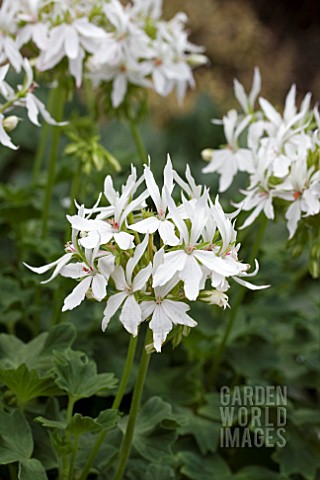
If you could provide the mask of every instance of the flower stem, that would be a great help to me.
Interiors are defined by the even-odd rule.
[[[73,178],[70,195],[70,205],[68,213],[69,215],[73,215],[75,212],[75,206],[74,202],[77,194],[79,191],[80,184],[81,182],[82,164],[81,160],[78,160],[78,164],[75,172]],[[66,242],[71,239],[69,238],[71,234],[71,226],[68,222],[65,240]]]
[[[131,336],[127,354],[127,356],[120,383],[118,391],[111,408],[114,409],[118,409],[121,403],[122,399],[124,395],[127,384],[132,368],[136,349],[137,341],[137,337]],[[106,430],[101,431],[96,441],[85,465],[80,476],[79,480],[85,480],[95,459],[109,429],[104,429]]]
[[[40,173],[41,167],[45,152],[48,141],[49,134],[52,128],[47,122],[41,128],[41,132],[40,141],[38,145],[34,162],[32,174],[32,184],[35,185],[38,181]],[[47,108],[50,113],[54,111],[55,107],[55,99],[56,93],[54,88],[52,88],[49,93],[48,98]]]
[[[140,362],[138,374],[136,381],[132,399],[126,431],[120,450],[118,465],[114,476],[114,480],[121,480],[125,471],[128,460],[130,455],[135,425],[140,405],[142,393],[149,365],[151,354],[148,354],[145,347],[151,342],[151,330],[148,329]]]
[[[43,240],[47,235],[49,214],[51,200],[55,177],[56,163],[58,155],[59,142],[60,138],[61,131],[61,127],[57,126],[54,126],[52,139],[51,150],[49,160],[49,165],[44,200],[42,222],[42,236]],[[62,119],[66,94],[65,89],[62,87],[54,89],[55,111],[55,115],[56,121],[60,122]]]
[[[223,358],[224,352],[234,324],[237,314],[239,308],[247,292],[246,287],[241,287],[238,291],[233,305],[230,311],[229,319],[227,324],[221,341],[216,352],[213,362],[209,371],[208,378],[208,384],[209,388],[213,387],[216,383],[216,379],[219,367]],[[263,215],[261,219],[260,225],[251,252],[248,263],[251,265],[256,257],[259,251],[266,227],[267,223],[267,218]]]
[[[142,165],[146,163],[147,161],[148,156],[142,139],[140,131],[138,127],[137,122],[132,114],[129,114],[128,117],[132,137],[135,143],[137,151],[139,155]]]
[[[70,478],[71,472],[71,466],[68,461],[68,457],[67,455],[63,457],[63,466],[62,473],[60,477],[62,480],[66,480]],[[68,425],[72,418],[73,414],[73,410],[75,402],[75,400],[70,394],[68,397],[68,402],[66,416],[66,424]],[[69,441],[70,435],[67,431],[66,436],[66,440]],[[74,454],[74,448],[73,450],[72,457]],[[72,460],[71,463],[72,465]]]

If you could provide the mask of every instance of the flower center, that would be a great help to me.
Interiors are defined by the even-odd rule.
[[[195,247],[191,245],[188,245],[185,250],[187,254],[191,255],[190,254],[195,250]]]
[[[293,194],[294,200],[296,200],[300,198],[302,194],[301,192],[297,191],[296,190]]]

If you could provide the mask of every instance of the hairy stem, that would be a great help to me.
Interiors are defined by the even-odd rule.
[[[151,330],[148,329],[140,362],[138,374],[136,381],[132,399],[126,431],[120,450],[118,465],[115,473],[114,480],[121,480],[125,472],[126,466],[130,455],[135,425],[140,406],[142,393],[149,365],[151,354],[148,354],[145,347],[151,342]]]

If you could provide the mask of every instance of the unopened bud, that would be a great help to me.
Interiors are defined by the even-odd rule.
[[[202,54],[191,54],[187,57],[187,61],[190,66],[195,67],[196,67],[208,64],[209,62],[209,58]]]
[[[200,300],[204,302],[208,303],[212,305],[217,305],[224,308],[229,307],[228,300],[228,296],[224,293],[220,291],[216,290],[209,291],[207,290],[202,292],[198,298]]]
[[[12,115],[5,118],[2,123],[5,131],[8,132],[10,132],[15,129],[17,125],[19,122],[19,118],[16,116]]]
[[[201,155],[203,159],[203,160],[208,161],[208,162],[212,160],[213,150],[213,149],[208,148],[203,150],[202,149]]]

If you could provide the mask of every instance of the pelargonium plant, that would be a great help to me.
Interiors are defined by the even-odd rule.
[[[49,1],[43,0],[15,2],[4,0],[0,9],[0,22],[3,32],[0,38],[0,59],[11,62],[16,71],[20,71],[23,64],[22,51],[33,58],[37,69],[42,72],[50,71],[59,65],[75,79],[76,87],[80,86],[88,63],[91,77],[95,84],[107,82],[112,84],[112,105],[116,109],[123,101],[129,85],[153,88],[158,94],[166,96],[176,87],[178,99],[182,101],[187,87],[195,85],[191,67],[204,63],[207,59],[202,55],[203,49],[189,42],[185,25],[188,18],[181,12],[168,22],[162,19],[162,0],[145,1],[137,0],[124,4],[118,0],[108,0],[83,2],[74,0],[63,2],[57,0]]]
[[[240,247],[236,242],[237,235],[232,217],[225,214],[217,197],[213,203],[208,188],[196,185],[188,166],[185,181],[173,169],[169,156],[164,171],[164,180],[162,190],[157,186],[149,165],[144,167],[144,173],[139,179],[134,166],[120,193],[115,190],[110,175],[105,178],[103,195],[107,201],[107,206],[100,205],[102,194],[94,206],[88,209],[81,205],[76,215],[67,216],[72,228],[72,239],[66,246],[64,255],[53,263],[40,267],[27,266],[34,272],[42,274],[54,268],[53,275],[42,283],[47,283],[59,275],[77,280],[78,284],[64,300],[62,311],[74,309],[86,298],[106,302],[102,322],[102,329],[106,330],[111,319],[118,312],[120,322],[133,338],[137,336],[142,322],[147,322],[149,327],[132,402],[127,429],[120,452],[118,469],[114,478],[122,478],[130,450],[135,420],[140,400],[141,392],[151,351],[161,352],[163,345],[170,340],[176,345],[197,323],[189,314],[190,302],[203,301],[226,308],[228,304],[229,281],[232,280],[253,290],[267,287],[253,285],[246,279],[257,274],[258,262],[253,272],[249,274],[250,265],[239,260],[238,256]],[[172,196],[177,197],[176,187],[180,187],[180,199],[177,203]],[[147,200],[153,203],[152,209],[148,209]],[[141,188],[145,181],[146,189]]]
[[[227,144],[219,149],[207,149],[202,152],[202,157],[210,163],[202,170],[206,173],[215,172],[220,174],[219,191],[224,192],[232,185],[233,179],[238,171],[249,173],[249,186],[240,192],[245,196],[236,206],[250,213],[241,228],[251,225],[261,212],[270,220],[274,220],[276,211],[284,210],[290,240],[297,234],[297,241],[302,244],[311,242],[310,252],[312,257],[310,264],[312,272],[316,277],[319,273],[317,267],[320,253],[318,221],[320,210],[320,171],[319,152],[320,140],[319,136],[320,120],[318,105],[311,109],[311,93],[306,94],[299,109],[296,105],[296,86],[292,85],[286,98],[283,113],[279,113],[273,105],[263,97],[259,97],[259,109],[255,109],[255,102],[260,92],[261,80],[259,70],[255,69],[252,91],[247,95],[242,85],[236,79],[234,83],[235,95],[243,110],[240,114],[233,108],[220,120],[213,121],[223,126]],[[309,232],[309,239],[304,239],[305,231]]]

